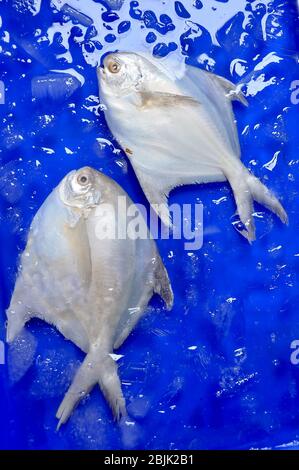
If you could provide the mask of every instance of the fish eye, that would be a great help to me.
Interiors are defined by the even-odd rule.
[[[114,61],[110,62],[109,62],[108,66],[108,70],[112,73],[118,73],[121,67],[121,66],[118,62]]]
[[[85,175],[80,175],[77,180],[78,180],[78,183],[82,185],[86,185],[88,182],[88,177]]]

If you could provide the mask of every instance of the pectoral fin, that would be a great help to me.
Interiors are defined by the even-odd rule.
[[[169,93],[157,92],[140,92],[139,95],[141,99],[141,108],[149,108],[161,106],[161,107],[170,106],[180,106],[178,105],[197,106],[201,104],[191,97]]]
[[[82,216],[82,214],[80,210],[76,208],[67,207],[67,222],[68,226],[72,228],[76,227]]]

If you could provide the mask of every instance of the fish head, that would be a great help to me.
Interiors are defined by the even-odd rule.
[[[101,199],[101,185],[99,179],[100,173],[89,167],[83,167],[83,168],[69,172],[62,181],[59,186],[59,194],[62,201],[65,205],[85,210],[85,209],[89,209],[98,205]]]
[[[131,92],[135,89],[139,87],[143,77],[141,66],[137,54],[132,53],[118,52],[109,54],[106,56],[101,67],[97,69],[99,83],[101,90],[105,89],[116,95],[126,94]]]
[[[110,93],[114,95],[119,96],[131,93],[135,91],[147,91],[153,84],[153,82],[161,80],[163,74],[158,66],[156,66],[155,59],[151,58],[147,58],[143,55],[130,52],[117,52],[106,55],[103,61],[103,65],[97,69],[99,84],[101,90]]]

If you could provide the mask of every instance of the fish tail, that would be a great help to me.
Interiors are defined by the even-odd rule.
[[[264,206],[269,210],[276,214],[284,224],[288,224],[288,216],[285,210],[279,201],[274,195],[259,179],[249,173],[247,176],[247,182],[254,200]]]
[[[118,375],[116,362],[109,356],[107,356],[103,370],[98,382],[101,390],[106,399],[109,404],[113,414],[115,420],[118,421],[123,417],[127,415],[125,400],[121,388],[121,383]]]
[[[240,232],[250,243],[255,240],[255,226],[253,218],[253,200],[251,192],[243,171],[239,171],[235,169],[225,173],[233,191],[237,208],[238,213],[241,221],[246,229]]]
[[[117,371],[117,365],[107,352],[104,356],[100,351],[94,351],[87,354],[82,364],[78,370],[72,383],[58,409],[56,416],[59,421],[57,427],[57,431],[62,424],[66,423],[69,418],[81,399],[85,397],[92,389],[96,383],[98,383],[113,412],[115,419],[119,420],[122,416],[126,415],[126,410],[125,401],[121,390],[121,386]]]
[[[234,164],[234,168],[227,172],[226,175],[233,191],[239,216],[246,229],[240,233],[250,242],[250,243],[255,240],[255,226],[253,218],[254,207],[253,206],[254,201],[255,201],[263,205],[278,216],[283,223],[288,223],[288,218],[286,212],[278,200],[265,185],[249,172],[240,162],[241,167],[235,168],[236,164]]]

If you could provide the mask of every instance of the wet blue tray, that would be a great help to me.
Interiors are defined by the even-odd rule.
[[[136,202],[147,203],[130,165],[110,134],[99,106],[95,67],[103,53],[117,49],[146,50],[170,60],[184,60],[243,84],[250,107],[235,106],[244,163],[280,197],[289,214],[290,223],[287,228],[263,208],[256,207],[257,241],[251,246],[237,233],[232,224],[235,207],[229,186],[225,184],[185,187],[172,192],[171,202],[186,203],[202,202],[204,209],[204,245],[198,252],[185,252],[183,240],[157,241],[175,291],[175,307],[167,314],[158,300],[153,299],[149,312],[120,350],[119,370],[130,414],[135,419],[136,425],[119,427],[113,422],[107,405],[97,388],[77,409],[68,424],[56,433],[55,412],[82,357],[80,351],[48,325],[33,320],[15,347],[5,351],[5,364],[0,366],[0,448],[53,449],[141,448],[152,449],[245,449],[288,445],[294,448],[299,437],[299,367],[291,359],[291,343],[299,338],[298,241],[298,106],[299,98],[298,87],[295,1],[248,1],[226,0],[142,1],[14,0],[0,2],[1,119],[0,138],[0,208],[1,306],[0,339],[5,339],[5,313],[14,284],[18,257],[26,242],[26,233],[35,213],[51,190],[69,170],[86,165],[94,166],[119,182]]]

